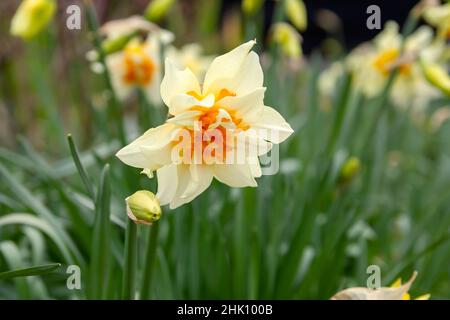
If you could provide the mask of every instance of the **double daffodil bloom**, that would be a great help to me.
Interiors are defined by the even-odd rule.
[[[127,98],[137,88],[142,89],[149,101],[158,106],[161,102],[159,88],[161,81],[160,44],[156,37],[150,36],[144,43],[136,39],[129,42],[122,51],[111,54],[106,57],[106,64],[111,76],[111,81],[118,98],[122,100]]]
[[[165,68],[165,75],[161,85],[161,96],[168,109],[170,117],[165,124],[150,130],[117,153],[117,157],[125,163],[131,166],[144,169],[147,174],[156,171],[158,182],[158,195],[161,205],[169,204],[172,209],[191,201],[208,188],[214,178],[232,187],[257,187],[256,178],[262,175],[258,156],[269,152],[273,143],[278,144],[288,138],[293,132],[292,128],[276,110],[264,105],[263,72],[257,54],[251,50],[256,41],[250,41],[213,60],[201,84],[190,69],[179,70],[170,59],[166,59]],[[242,144],[237,140],[243,137]],[[247,152],[251,149],[257,152]]]
[[[108,22],[101,27],[100,32],[105,38],[103,45],[106,52],[106,65],[111,75],[111,81],[118,98],[122,100],[127,98],[137,88],[141,88],[146,95],[148,100],[158,106],[161,102],[159,91],[159,87],[161,83],[161,47],[173,41],[173,34],[138,16],[133,16],[125,19],[115,20]],[[140,39],[143,35],[145,40]]]
[[[180,69],[187,68],[191,70],[198,79],[202,79],[206,72],[214,57],[206,56],[202,55],[202,48],[199,44],[193,43],[182,46],[184,47],[178,49],[173,46],[168,47],[166,51],[166,56]]]
[[[399,71],[391,89],[391,98],[396,105],[405,109],[411,107],[416,110],[422,108],[427,105],[430,100],[439,96],[439,92],[432,86],[427,81],[423,74],[420,64],[420,58],[423,56],[435,56],[428,53],[430,49],[433,36],[432,29],[426,26],[421,27],[403,41],[401,35],[398,31],[398,25],[394,22],[388,22],[382,32],[374,39],[373,44],[366,45],[356,49],[350,55],[347,62],[350,69],[354,74],[355,82],[356,86],[368,97],[372,97],[380,94],[384,87],[388,78],[396,67]]]

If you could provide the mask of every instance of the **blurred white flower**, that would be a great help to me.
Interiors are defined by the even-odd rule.
[[[206,56],[202,55],[202,48],[199,44],[194,43],[188,44],[179,49],[173,46],[168,47],[166,51],[166,56],[180,69],[189,68],[194,74],[198,79],[202,79],[205,74],[207,69],[213,60],[213,56]]]
[[[174,35],[169,31],[165,30],[161,28],[157,25],[148,21],[142,17],[136,15],[127,18],[114,20],[110,21],[106,23],[100,28],[100,32],[106,39],[111,41],[122,37],[127,36],[135,32],[141,32],[144,34],[152,34],[158,38],[162,44],[167,44],[173,41]]]
[[[273,143],[280,143],[290,136],[294,130],[275,109],[264,105],[263,74],[258,55],[251,50],[256,41],[250,41],[213,60],[201,84],[190,69],[179,70],[170,59],[166,59],[165,75],[161,85],[161,95],[172,117],[164,124],[150,130],[117,153],[117,157],[130,166],[157,172],[158,186],[157,196],[162,206],[170,203],[170,208],[175,208],[191,201],[208,188],[214,178],[232,187],[240,187],[257,186],[255,178],[262,175],[258,156],[267,153],[271,148]],[[234,144],[239,137],[246,138],[241,146]],[[253,147],[257,149],[256,153],[241,153]],[[260,136],[259,132],[274,133]],[[241,159],[237,158],[240,154],[246,155]]]
[[[395,68],[398,68],[398,74],[391,89],[391,98],[396,105],[406,109],[410,107],[415,110],[419,110],[426,106],[430,100],[439,96],[439,91],[429,84],[424,76],[420,66],[420,60],[421,56],[428,57],[436,56],[426,51],[435,50],[432,46],[433,33],[430,27],[424,26],[418,29],[404,40],[404,47],[402,53],[402,37],[398,30],[398,25],[394,22],[388,22],[383,30],[374,40],[371,44],[366,44],[354,50],[349,56],[347,61],[349,69],[353,72],[355,85],[368,97],[372,97],[380,94],[384,87],[389,76]]]
[[[111,54],[106,57],[106,65],[110,73],[113,87],[119,99],[126,99],[137,88],[141,88],[146,95],[148,100],[155,105],[159,105],[161,101],[159,90],[161,79],[160,43],[156,37],[150,35],[144,43],[136,39],[129,42],[122,51]]]

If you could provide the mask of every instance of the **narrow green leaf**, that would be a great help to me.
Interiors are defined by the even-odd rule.
[[[150,238],[147,245],[144,265],[144,269],[142,285],[140,299],[147,300],[151,298],[151,293],[153,273],[155,265],[157,244],[158,240],[159,228],[159,223],[157,222],[151,226],[150,234]]]
[[[125,265],[123,271],[122,299],[129,300],[135,298],[135,284],[136,278],[137,256],[137,225],[130,219],[128,219],[127,224],[126,234],[125,251]]]
[[[2,280],[14,278],[19,277],[38,276],[47,274],[53,272],[58,269],[61,265],[60,263],[52,263],[50,264],[49,264],[37,266],[26,268],[13,270],[2,272],[0,274],[0,280]]]
[[[71,134],[67,134],[67,138],[71,154],[74,162],[76,166],[78,172],[88,192],[92,199],[96,198],[95,197],[94,189],[93,189],[91,181],[90,181],[86,172],[80,160],[79,152],[78,151]]]
[[[91,299],[104,299],[106,296],[107,285],[109,276],[111,251],[111,241],[110,237],[111,233],[110,210],[110,193],[109,170],[109,166],[107,163],[103,168],[99,184],[96,203],[96,214],[94,224],[91,261],[90,270],[90,287],[89,294]]]

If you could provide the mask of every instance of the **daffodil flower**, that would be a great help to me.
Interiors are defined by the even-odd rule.
[[[391,98],[397,106],[404,108],[412,107],[414,109],[423,108],[430,100],[439,96],[439,92],[426,81],[420,66],[420,56],[427,56],[427,51],[430,50],[433,36],[432,30],[427,26],[421,27],[403,41],[398,26],[395,22],[388,22],[382,32],[374,39],[373,44],[368,45],[364,45],[354,50],[349,57],[347,63],[350,69],[355,74],[355,84],[366,96],[371,97],[380,94],[384,87],[387,79],[394,69],[398,68],[398,73],[391,90]]]
[[[257,54],[251,50],[256,41],[250,41],[213,60],[201,84],[190,69],[179,70],[169,58],[165,61],[165,75],[161,85],[161,96],[168,109],[170,117],[165,124],[150,130],[117,153],[117,157],[125,163],[131,166],[144,169],[145,174],[156,170],[158,182],[157,196],[162,206],[168,204],[173,209],[191,201],[208,188],[214,178],[232,187],[257,187],[256,178],[262,175],[258,156],[269,152],[273,143],[277,144],[282,142],[292,134],[293,130],[281,115],[274,109],[264,105],[263,72]]]
[[[111,81],[118,98],[122,100],[127,98],[137,88],[141,88],[146,95],[148,100],[154,104],[159,105],[161,101],[160,97],[159,88],[161,81],[160,44],[157,37],[149,36],[145,42],[136,39],[129,42],[122,51],[108,55],[106,58],[106,65],[111,75]]]
[[[159,88],[161,81],[161,47],[170,43],[174,37],[172,33],[163,29],[139,16],[132,16],[132,17],[110,21],[106,23],[99,29],[104,38],[103,45],[106,55],[106,66],[111,75],[112,84],[119,99],[124,100],[137,88],[142,89],[149,101],[156,105],[161,103]],[[93,71],[104,72],[95,62],[97,55],[94,51],[88,53],[89,60],[93,61]]]

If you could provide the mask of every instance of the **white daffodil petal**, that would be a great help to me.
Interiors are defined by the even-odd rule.
[[[152,148],[155,152],[159,151],[164,152],[163,149],[170,143],[173,133],[176,128],[173,124],[165,124],[156,128],[152,128],[128,145],[117,152],[116,156],[123,162],[128,165],[139,168],[144,168],[149,169],[160,166],[160,163],[154,161],[144,154],[142,147]]]
[[[236,75],[240,72],[241,68],[249,53],[251,49],[256,42],[252,40],[245,43],[236,48],[229,52],[214,59],[206,73],[204,81],[203,89],[203,93],[219,92],[223,88],[223,79],[234,79]]]
[[[176,188],[176,192],[170,201],[169,207],[170,209],[174,209],[184,204],[189,202],[191,200],[188,198],[182,198],[182,196],[185,192],[188,186],[191,179],[190,165],[184,164],[182,164],[177,166],[178,183]]]
[[[214,177],[221,182],[230,186],[238,188],[243,187],[256,187],[257,184],[252,174],[252,171],[249,164],[216,164],[214,167]]]
[[[262,172],[260,164],[259,159],[258,157],[249,157],[248,161],[249,161],[250,168],[252,176],[256,178],[258,178],[262,176]]]
[[[167,106],[171,107],[171,101],[174,96],[178,94],[184,94],[191,91],[200,94],[200,86],[197,79],[190,69],[178,70],[168,57],[165,62],[165,74],[161,84],[161,95],[162,99]]]
[[[190,165],[191,180],[190,180],[188,185],[182,196],[180,197],[189,202],[191,201],[199,195],[209,187],[213,179],[213,175],[211,166],[205,165]]]
[[[251,124],[254,129],[263,129],[267,130],[267,140],[277,144],[282,142],[288,138],[293,132],[293,130],[289,124],[285,120],[278,111],[271,107],[265,106],[263,110],[262,114],[259,120]]]
[[[166,205],[170,203],[174,197],[176,193],[178,186],[178,166],[175,164],[171,164],[158,169],[157,171],[158,191],[156,195],[160,202],[160,205]]]
[[[237,77],[234,79],[235,87],[230,89],[234,92],[239,95],[244,95],[249,93],[253,91],[257,88],[263,87],[263,81],[264,77],[261,65],[259,60],[259,56],[253,51],[248,54],[248,55],[244,61],[239,72]]]

